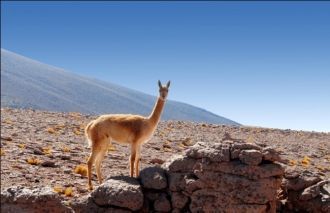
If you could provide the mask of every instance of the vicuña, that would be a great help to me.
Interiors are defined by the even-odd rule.
[[[140,149],[142,144],[149,140],[152,136],[160,119],[164,106],[170,84],[170,80],[164,87],[159,80],[158,82],[159,88],[159,96],[151,114],[147,118],[139,115],[123,114],[116,114],[102,115],[88,124],[85,129],[85,134],[87,138],[91,152],[87,162],[88,168],[88,186],[90,190],[93,189],[91,177],[92,172],[91,169],[95,160],[96,171],[99,183],[102,184],[101,164],[108,149],[109,142],[116,141],[114,142],[130,144],[131,148],[130,163],[130,176],[134,178],[134,171],[137,178],[139,175]]]

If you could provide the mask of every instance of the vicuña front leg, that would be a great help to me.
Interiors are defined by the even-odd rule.
[[[134,166],[136,155],[136,147],[137,146],[133,145],[131,147],[130,163],[130,177],[134,177]]]
[[[134,165],[135,163],[135,174],[136,176],[134,177],[138,177],[139,175],[140,167],[139,169],[140,165],[140,151],[141,147],[139,144],[136,149],[136,154],[135,161]]]

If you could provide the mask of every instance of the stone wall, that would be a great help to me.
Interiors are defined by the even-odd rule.
[[[167,178],[168,187],[163,189],[158,189],[153,186],[157,184],[150,185],[150,180],[159,179],[158,177],[163,176],[160,170],[156,171],[152,168],[146,168],[141,174],[141,182],[144,189],[149,210],[166,211],[171,210],[174,212],[241,212],[276,212],[276,205],[277,191],[279,190],[284,170],[279,164],[272,162],[279,159],[275,150],[261,147],[253,144],[239,143],[235,143],[231,141],[221,143],[197,143],[188,150],[184,156],[176,156],[164,164],[162,168]],[[155,199],[158,195],[159,199]]]

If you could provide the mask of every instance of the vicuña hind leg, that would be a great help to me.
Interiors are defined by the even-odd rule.
[[[108,149],[108,141],[106,140],[107,141],[102,141],[102,145],[98,148],[100,148],[100,150],[97,155],[96,158],[95,163],[97,176],[98,178],[99,184],[103,183],[102,182],[101,165],[105,155]]]
[[[89,157],[87,162],[88,170],[88,186],[89,190],[92,190],[93,189],[92,182],[92,177],[91,179],[92,173],[92,167],[94,162],[97,155],[97,151],[96,149],[92,147],[92,151]]]

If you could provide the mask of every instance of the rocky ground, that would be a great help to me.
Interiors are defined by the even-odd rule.
[[[87,189],[87,179],[84,174],[85,170],[84,165],[89,154],[90,150],[87,145],[83,132],[84,127],[88,122],[97,117],[75,113],[61,113],[3,108],[1,112],[1,188],[12,186],[45,186],[50,187],[59,192],[68,203],[72,199],[78,198],[89,193]],[[143,145],[142,152],[141,167],[143,168],[149,165],[160,164],[175,154],[179,154],[198,141],[219,142],[227,139],[242,140],[252,143],[261,144],[266,144],[281,152],[281,156],[284,160],[283,165],[287,171],[304,172],[312,172],[323,179],[330,179],[330,133],[325,133],[246,127],[239,127],[176,121],[160,122],[152,140]],[[103,163],[102,170],[105,177],[120,175],[128,175],[128,160],[130,152],[127,146],[114,143],[109,149],[108,154]],[[98,185],[96,177],[94,174],[94,186]]]

